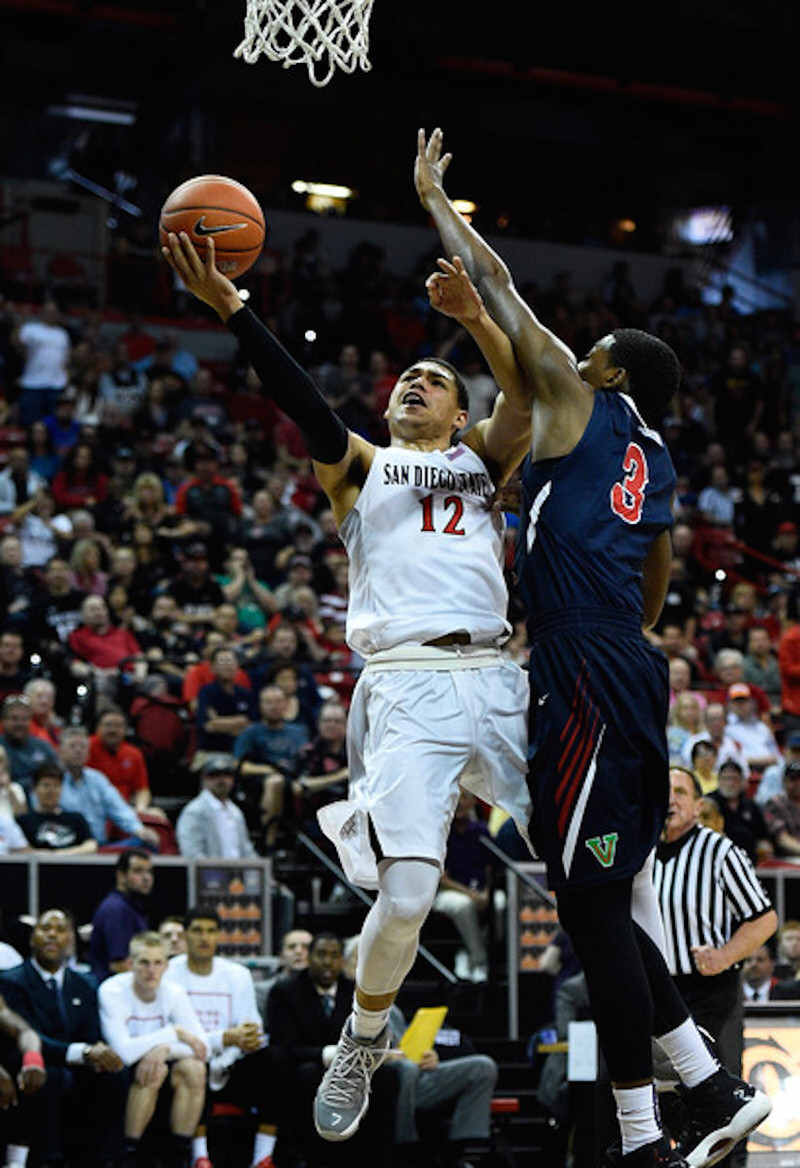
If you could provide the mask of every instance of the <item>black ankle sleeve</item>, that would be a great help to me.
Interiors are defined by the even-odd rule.
[[[239,342],[261,381],[264,391],[300,429],[311,458],[320,463],[331,464],[341,461],[346,454],[348,443],[348,432],[344,424],[327,403],[308,374],[294,359],[260,320],[246,306],[230,316],[227,325]]]

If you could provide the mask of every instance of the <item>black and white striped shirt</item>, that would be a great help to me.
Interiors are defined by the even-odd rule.
[[[654,881],[664,925],[666,940],[666,959],[671,975],[695,973],[691,952],[692,947],[706,945],[718,948],[725,944],[740,925],[769,911],[773,907],[747,855],[729,839],[707,828],[697,825],[677,841],[658,845],[654,867]]]

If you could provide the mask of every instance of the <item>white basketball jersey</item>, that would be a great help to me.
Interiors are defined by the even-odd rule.
[[[378,448],[358,501],[341,526],[341,535],[350,559],[350,595],[347,619],[347,642],[362,657],[404,643],[419,644],[453,632],[468,632],[473,643],[502,644],[511,632],[506,619],[508,596],[502,568],[504,521],[502,514],[489,505],[495,488],[483,461],[467,445],[459,444],[445,451],[421,452],[400,447]]]

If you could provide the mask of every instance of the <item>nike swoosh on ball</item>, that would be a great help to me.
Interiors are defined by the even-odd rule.
[[[205,227],[205,214],[198,219],[193,228],[193,232],[197,235],[202,236],[213,235],[221,233],[243,229],[247,225],[242,223],[220,225],[212,227]]]

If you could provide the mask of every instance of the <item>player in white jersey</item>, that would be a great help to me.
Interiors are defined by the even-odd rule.
[[[258,1127],[254,1141],[252,1168],[274,1168],[272,1157],[283,1103],[283,1079],[280,1054],[268,1046],[262,1030],[252,977],[244,966],[215,954],[220,938],[220,921],[215,908],[199,906],[188,912],[185,922],[186,954],[176,956],[169,963],[164,980],[182,986],[205,1031],[209,1057],[208,1086],[205,1111],[193,1141],[193,1168],[210,1168],[205,1126],[214,1101],[230,1102],[256,1112]]]
[[[166,945],[158,933],[146,932],[135,935],[130,944],[131,970],[113,976],[102,983],[97,993],[103,1037],[131,1070],[125,1117],[126,1165],[136,1168],[141,1139],[154,1114],[160,1091],[168,1079],[171,1088],[170,1125],[174,1168],[187,1168],[191,1153],[191,1140],[202,1112],[205,1095],[207,1050],[205,1032],[184,990],[177,984],[162,980],[167,967]]]
[[[525,781],[527,685],[523,672],[502,657],[499,649],[508,636],[500,519],[491,509],[492,494],[520,463],[530,445],[530,395],[523,386],[508,339],[492,321],[458,261],[447,263],[429,281],[437,308],[457,319],[483,348],[500,389],[492,413],[455,441],[468,422],[467,392],[455,368],[440,359],[426,356],[401,373],[385,412],[392,444],[383,451],[343,425],[307,375],[241,300],[235,286],[214,267],[213,236],[203,263],[186,235],[172,236],[162,252],[189,290],[212,307],[239,340],[270,398],[299,426],[349,553],[351,568],[348,641],[367,661],[353,695],[348,731],[350,779],[349,800],[323,808],[319,821],[335,844],[350,880],[379,891],[361,932],[353,1012],[317,1094],[314,1120],[322,1138],[341,1141],[354,1133],[367,1107],[371,1075],[383,1059],[389,1043],[388,1015],[397,993],[417,954],[419,932],[436,895],[460,782],[481,798],[504,807],[526,830],[530,802]]]

